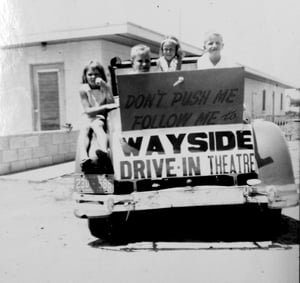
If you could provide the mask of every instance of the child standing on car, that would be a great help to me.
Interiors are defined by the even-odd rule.
[[[83,110],[83,126],[80,133],[81,157],[81,165],[83,170],[91,161],[89,154],[89,150],[91,145],[91,141],[93,134],[95,134],[98,145],[99,152],[103,153],[107,153],[107,135],[105,130],[106,124],[106,117],[108,111],[117,107],[114,100],[110,87],[107,82],[104,68],[98,61],[90,61],[84,68],[82,76],[82,83],[80,87],[80,99]]]
[[[229,62],[228,59],[223,56],[222,53],[224,45],[223,39],[222,35],[216,32],[209,32],[205,34],[204,39],[204,54],[198,59],[197,63],[197,67],[198,69],[219,68],[224,68],[237,66],[236,64],[232,63]]]
[[[224,46],[223,38],[222,35],[216,32],[209,32],[205,34],[204,41],[204,55],[198,59],[197,64],[198,69],[222,68],[238,67],[238,64],[227,61],[229,60],[221,54]],[[245,103],[243,106],[243,121],[246,125],[251,122],[251,117],[247,110]]]
[[[173,36],[169,36],[164,40],[163,40],[160,46],[160,57],[157,61],[157,66],[160,71],[172,71],[181,70],[181,66],[183,54],[180,44],[179,40],[175,37]]]
[[[131,53],[130,53],[132,65],[133,73],[136,73],[149,72],[151,67],[151,52],[149,47],[145,45],[141,44],[140,44],[133,46],[131,49]]]

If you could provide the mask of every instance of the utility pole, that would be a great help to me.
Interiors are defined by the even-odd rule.
[[[179,8],[178,13],[178,37],[181,42],[182,39],[182,17],[181,8]]]

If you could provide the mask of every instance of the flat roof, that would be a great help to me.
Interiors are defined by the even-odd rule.
[[[294,89],[298,87],[294,86],[291,84],[283,81],[270,75],[257,70],[249,67],[242,64],[239,65],[242,67],[244,67],[246,78],[252,79],[263,82],[270,83],[277,86],[287,89]]]
[[[140,43],[148,45],[153,53],[159,53],[160,44],[165,37],[165,35],[163,34],[130,22],[125,22],[127,23],[113,24],[108,23],[104,25],[94,27],[53,31],[20,36],[12,43],[0,47],[6,49],[39,45],[44,42],[51,44],[89,40],[95,40],[102,39],[128,46],[133,46]],[[245,68],[246,76],[248,78],[270,83],[289,89],[294,88],[298,88],[288,83],[282,81],[269,75],[244,65],[240,64],[241,66]],[[186,56],[201,56],[203,52],[202,48],[180,41],[181,46]]]
[[[129,46],[132,46],[140,43],[148,45],[153,53],[158,53],[160,44],[165,37],[165,35],[130,22],[118,24],[108,24],[94,27],[70,30],[63,30],[46,32],[21,36],[16,39],[13,43],[3,46],[4,49],[9,48],[23,47],[36,45],[46,41],[48,44],[57,43],[77,41],[90,40],[103,39]],[[201,55],[203,49],[181,41],[181,46],[186,55]]]

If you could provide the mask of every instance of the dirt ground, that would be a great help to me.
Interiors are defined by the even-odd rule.
[[[32,183],[24,181],[0,181],[0,282],[9,283],[16,282],[29,282],[33,283],[56,282],[69,283],[80,282],[213,282],[278,282],[297,283],[299,279],[299,207],[284,209],[282,219],[282,232],[275,240],[258,242],[244,241],[209,242],[201,240],[201,236],[192,239],[186,238],[168,240],[162,241],[158,240],[146,241],[142,238],[134,242],[109,244],[101,242],[90,235],[85,220],[77,219],[73,214],[73,203],[71,195],[73,184],[73,176],[66,176],[39,183]],[[299,142],[289,142],[297,182],[299,183]]]

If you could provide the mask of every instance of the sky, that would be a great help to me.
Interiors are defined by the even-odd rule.
[[[130,21],[163,34],[173,34],[186,43],[201,47],[203,43],[203,34],[210,30],[218,31],[224,36],[224,52],[233,60],[277,78],[296,87],[300,87],[300,0],[294,0],[160,0],[50,0],[0,0],[0,44],[12,43],[17,37],[52,31],[86,28],[100,26],[107,23],[122,23]]]

